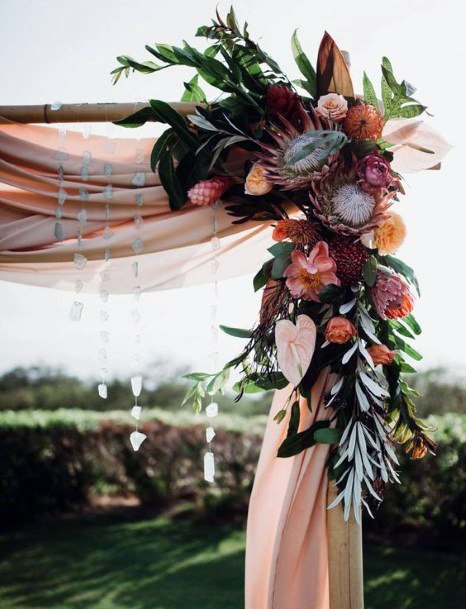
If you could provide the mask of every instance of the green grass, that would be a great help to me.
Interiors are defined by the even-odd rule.
[[[0,536],[0,609],[164,609],[239,609],[243,608],[244,531],[230,527],[197,525],[183,521],[176,522],[160,519],[132,521],[107,516],[31,527]],[[460,609],[465,594],[460,589],[463,572],[459,558],[424,553],[369,547],[365,550],[366,609]]]

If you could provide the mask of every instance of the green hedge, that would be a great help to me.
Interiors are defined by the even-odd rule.
[[[124,495],[136,495],[142,503],[160,510],[172,505],[189,503],[202,516],[245,514],[260,448],[265,421],[263,416],[247,419],[233,415],[219,416],[216,420],[217,434],[214,441],[218,472],[216,485],[210,486],[203,481],[202,458],[205,448],[205,420],[185,413],[168,413],[158,410],[147,411],[142,428],[148,437],[138,453],[133,453],[127,437],[133,428],[130,417],[125,412],[99,413],[75,410],[3,412],[0,417],[0,522],[27,521],[38,516],[75,510],[87,504],[92,495],[109,492]],[[385,501],[378,511],[375,521],[365,520],[368,533],[380,536],[408,531],[438,538],[451,538],[464,531],[465,519],[462,509],[465,504],[466,454],[466,416],[450,414],[428,420],[437,430],[438,456],[410,462],[399,450],[402,484],[388,487]]]

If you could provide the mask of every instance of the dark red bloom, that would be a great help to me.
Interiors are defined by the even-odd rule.
[[[281,116],[288,120],[292,125],[299,129],[302,124],[301,116],[305,109],[298,94],[289,87],[284,85],[270,85],[267,90],[266,102],[269,114],[272,118]]]

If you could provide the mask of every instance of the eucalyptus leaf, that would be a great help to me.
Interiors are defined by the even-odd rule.
[[[218,326],[224,333],[234,337],[243,338],[251,338],[252,334],[251,330],[236,328],[231,327],[223,325]]]

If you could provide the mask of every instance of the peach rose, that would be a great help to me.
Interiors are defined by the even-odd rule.
[[[271,191],[273,187],[272,183],[267,181],[265,175],[265,171],[263,167],[259,164],[255,164],[250,170],[246,179],[245,186],[245,193],[249,195],[257,196],[261,196],[266,194]]]
[[[334,93],[330,93],[319,97],[318,104],[316,110],[317,113],[324,118],[336,122],[342,121],[346,116],[348,109],[348,104],[345,98],[341,95]]]
[[[403,243],[407,234],[407,230],[404,222],[401,216],[395,212],[391,212],[390,217],[381,223],[374,231],[374,245],[378,250],[380,255],[384,256],[396,252]]]
[[[349,320],[344,317],[337,316],[330,319],[326,327],[325,336],[326,340],[331,343],[343,344],[349,341],[357,332],[355,327]]]
[[[379,345],[373,345],[367,349],[375,365],[380,365],[378,364],[387,365],[391,365],[396,354],[396,350],[390,350],[384,343]]]

